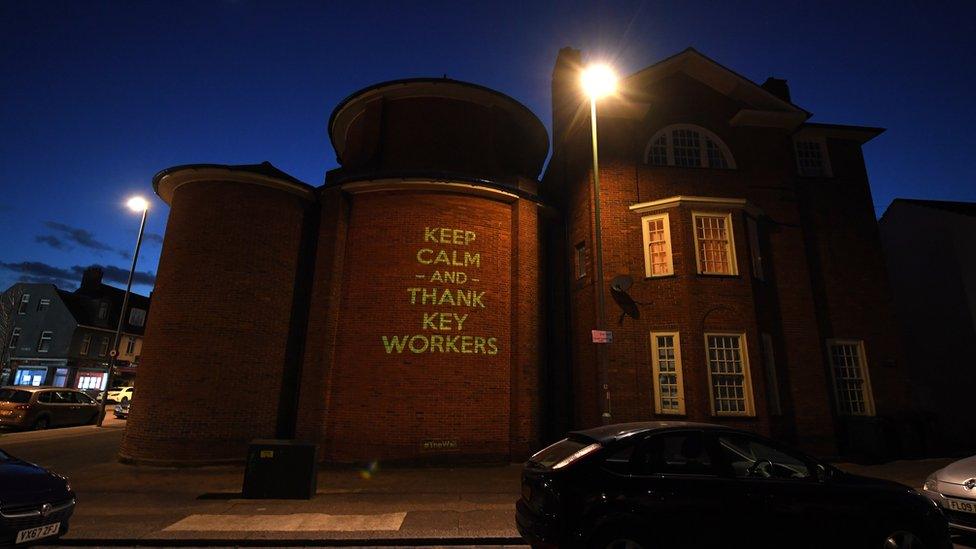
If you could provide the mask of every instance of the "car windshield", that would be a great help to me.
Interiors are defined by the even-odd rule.
[[[22,403],[26,403],[30,400],[31,392],[13,389],[0,389],[0,402]]]

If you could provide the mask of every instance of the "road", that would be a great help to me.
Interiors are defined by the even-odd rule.
[[[403,512],[397,534],[372,533],[387,539],[401,535],[408,538],[485,535],[511,539],[511,503],[518,494],[518,468],[488,468],[483,470],[445,469],[430,478],[431,470],[387,470],[367,481],[341,471],[324,470],[319,477],[319,491],[315,499],[303,503],[284,500],[239,500],[241,467],[175,469],[123,466],[115,460],[126,422],[111,418],[103,428],[88,426],[23,433],[0,433],[0,449],[68,476],[79,495],[79,504],[68,535],[74,545],[111,537],[159,543],[169,539],[206,539],[200,535],[202,527],[212,531],[210,535],[240,540],[275,539],[275,532],[215,532],[222,529],[206,522],[206,517],[219,517],[222,522],[245,516],[247,521],[260,521],[244,528],[266,529],[264,518],[276,523],[293,515],[287,513],[323,512],[324,520],[335,520],[335,513],[360,513],[359,517],[384,518],[397,511]],[[923,462],[899,462],[854,470],[860,473],[916,484],[917,477],[938,464]],[[956,549],[976,549],[976,540],[957,539]],[[306,532],[306,541],[335,535],[324,532]],[[297,533],[279,532],[283,537]]]

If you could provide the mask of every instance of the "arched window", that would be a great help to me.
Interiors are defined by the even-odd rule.
[[[658,166],[735,169],[735,162],[727,146],[716,135],[701,127],[689,125],[671,125],[657,132],[651,139],[646,149],[644,159],[645,163]]]

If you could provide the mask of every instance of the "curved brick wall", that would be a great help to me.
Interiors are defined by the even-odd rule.
[[[335,319],[312,313],[301,398],[300,436],[322,442],[326,460],[345,462],[379,459],[507,459],[524,455],[538,438],[538,378],[541,353],[539,283],[538,206],[533,202],[508,196],[492,197],[409,189],[409,181],[404,189],[348,195],[343,206],[335,206],[338,193],[325,197],[320,252],[312,306],[315,311],[331,306]]]
[[[154,463],[197,463],[227,460],[243,460],[249,439],[274,436],[286,340],[289,323],[305,200],[287,191],[251,183],[228,181],[195,181],[177,187],[173,193],[137,384],[138,402],[132,410],[119,456],[124,460]]]

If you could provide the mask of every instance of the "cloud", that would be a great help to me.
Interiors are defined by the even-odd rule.
[[[83,247],[98,251],[114,251],[113,247],[96,239],[92,233],[84,229],[70,226],[62,223],[52,221],[48,221],[43,224],[49,228],[61,233],[64,238]]]
[[[148,232],[144,234],[144,239],[151,243],[153,243],[160,246],[163,242],[163,235],[156,233],[152,233]]]
[[[65,289],[77,287],[85,270],[89,267],[100,267],[103,271],[103,282],[123,285],[127,282],[129,271],[123,268],[107,265],[73,266],[69,268],[62,268],[39,262],[27,262],[13,263],[0,261],[0,269],[8,270],[18,275],[18,280],[24,282],[50,283]],[[152,286],[155,282],[155,274],[149,271],[135,271],[132,284]]]
[[[35,241],[39,243],[45,244],[53,248],[60,250],[67,250],[72,248],[59,238],[53,235],[39,235],[35,237]]]

